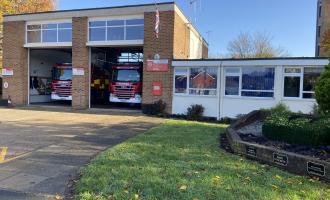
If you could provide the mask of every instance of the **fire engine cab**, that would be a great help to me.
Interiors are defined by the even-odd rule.
[[[62,64],[58,64],[54,65],[52,72],[51,97],[52,100],[64,100],[71,101],[72,99],[72,64],[70,63],[64,63]]]
[[[111,75],[112,75],[109,87],[110,94],[109,99],[110,102],[121,103],[140,104],[142,101],[142,64],[135,64],[129,63],[131,64],[112,66],[111,69]]]

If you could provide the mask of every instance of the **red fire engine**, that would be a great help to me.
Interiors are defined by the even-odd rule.
[[[110,94],[109,99],[110,102],[140,104],[142,100],[142,64],[127,64],[129,65],[112,66],[111,71],[112,69],[112,76],[109,87]]]
[[[52,73],[52,87],[51,99],[54,100],[72,100],[72,91],[71,93],[72,85],[72,64],[70,63],[64,63],[62,64],[58,64],[54,65]]]

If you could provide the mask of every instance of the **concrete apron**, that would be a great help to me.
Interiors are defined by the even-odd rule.
[[[0,165],[0,199],[39,199],[62,197],[66,194],[67,185],[72,178],[74,178],[78,170],[81,166],[85,165],[97,154],[106,149],[122,142],[134,136],[162,123],[162,119],[146,117],[140,114],[132,113],[111,113],[94,111],[75,111],[75,113],[69,112],[64,109],[51,110],[26,108],[18,109],[8,109],[0,108],[0,116],[5,116],[0,118],[0,147],[6,147],[6,154],[4,159]]]

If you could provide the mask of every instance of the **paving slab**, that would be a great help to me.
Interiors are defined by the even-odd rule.
[[[4,163],[0,163],[0,199],[51,199],[58,195],[64,197],[67,192],[67,184],[74,178],[81,167],[85,165],[94,157],[99,153],[132,137],[162,123],[162,119],[147,117],[139,113],[127,113],[99,111],[73,111],[67,108],[52,110],[30,108],[12,109],[8,109],[0,108],[0,147],[5,146],[8,148]]]

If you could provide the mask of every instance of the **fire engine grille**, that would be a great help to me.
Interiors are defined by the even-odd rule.
[[[129,99],[134,97],[134,87],[132,86],[115,86],[115,89],[114,94],[120,99]]]
[[[61,97],[66,97],[71,96],[71,93],[72,83],[66,84],[56,83],[58,84],[54,84],[53,87],[54,92]]]

